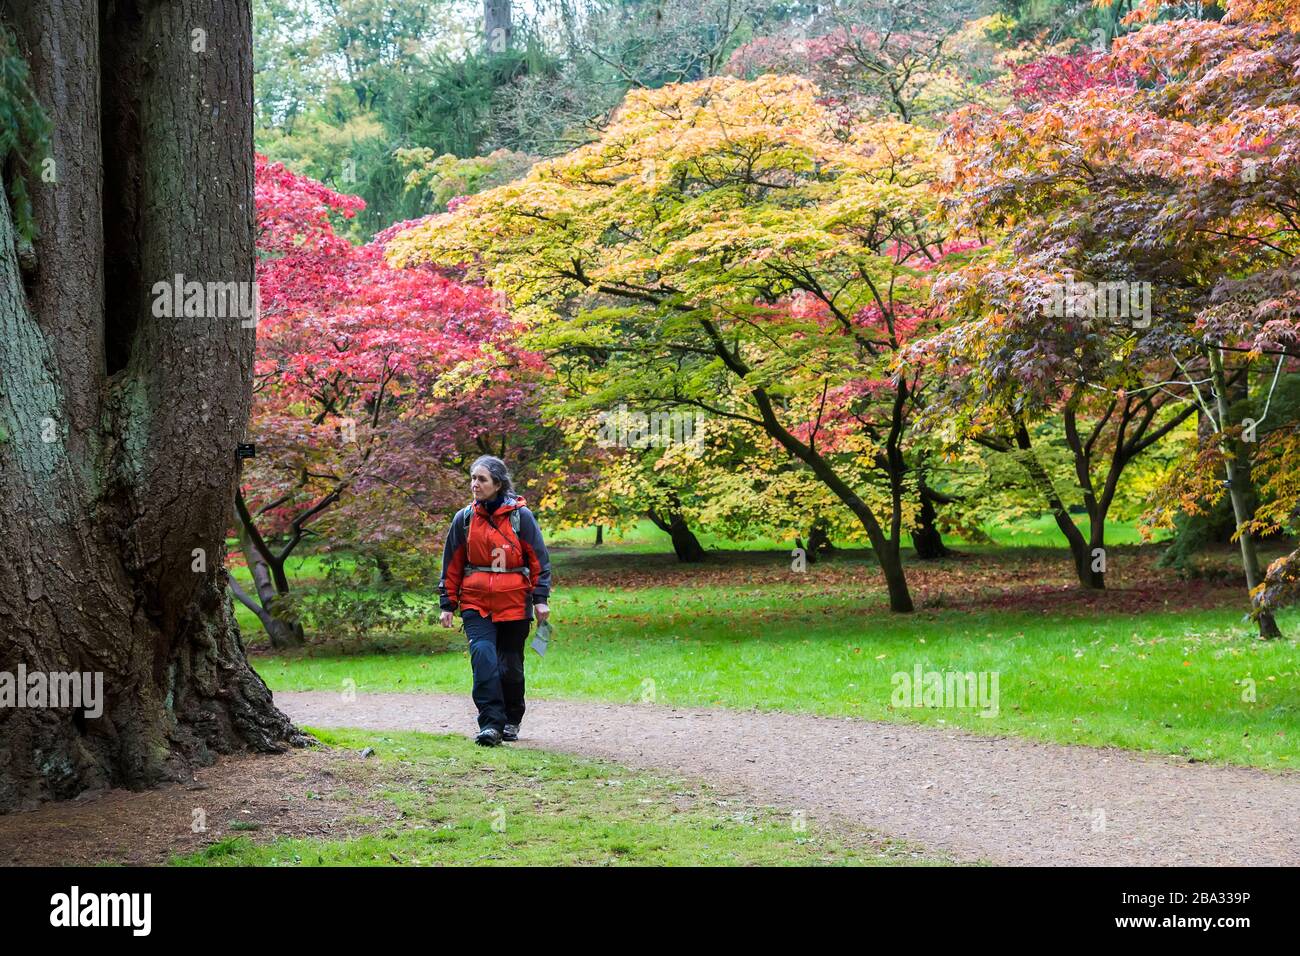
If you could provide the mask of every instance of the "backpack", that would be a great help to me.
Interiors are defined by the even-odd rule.
[[[524,554],[527,555],[530,551],[529,547],[526,542],[519,538],[520,520],[520,510],[516,508],[510,512],[510,522],[512,530]],[[468,537],[474,509],[474,505],[471,505],[464,509],[462,522],[466,538],[466,546],[468,546]],[[530,572],[526,563],[513,571],[522,571],[527,577]],[[467,570],[494,570],[489,568],[481,568],[467,563],[465,566]]]
[[[468,535],[474,509],[473,504],[462,510],[463,516],[462,522],[464,531]],[[511,527],[517,538],[520,528],[520,510],[517,507],[510,512],[510,521]]]

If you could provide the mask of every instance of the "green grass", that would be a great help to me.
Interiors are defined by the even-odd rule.
[[[171,858],[171,866],[570,865],[881,865],[947,862],[895,841],[883,841],[857,829],[824,827],[814,820],[799,821],[792,812],[722,800],[710,788],[589,760],[527,749],[474,747],[462,737],[407,732],[311,731],[326,744],[356,749],[373,746],[390,787],[382,796],[401,812],[401,824],[350,839],[280,838],[264,843],[244,835],[229,835],[196,853]]]
[[[1041,547],[1066,548],[1067,542],[1053,518],[1046,514],[1035,518],[1022,520],[998,527],[986,527],[982,529],[997,548]],[[1105,527],[1105,540],[1108,547],[1114,547],[1140,544],[1143,539],[1135,523],[1107,521]],[[1090,523],[1085,516],[1073,516],[1085,538],[1089,535]],[[1158,542],[1168,538],[1168,532],[1161,531],[1154,536],[1153,540]],[[955,538],[951,543],[960,546],[967,543]]]

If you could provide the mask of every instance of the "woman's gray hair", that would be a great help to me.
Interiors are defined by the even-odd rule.
[[[488,471],[493,481],[499,483],[500,487],[498,493],[504,496],[514,493],[510,472],[504,461],[498,457],[484,454],[474,461],[470,469],[471,475],[478,466],[484,466]]]

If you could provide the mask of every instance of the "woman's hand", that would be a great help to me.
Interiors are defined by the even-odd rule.
[[[445,610],[441,612],[440,619],[441,626],[449,628],[454,626],[454,612]]]
[[[549,606],[545,603],[539,603],[534,605],[534,610],[539,624],[546,623],[549,616]]]

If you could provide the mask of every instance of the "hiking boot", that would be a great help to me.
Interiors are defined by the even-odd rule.
[[[505,741],[518,741],[519,725],[508,723],[504,725],[501,738]]]
[[[478,745],[485,746],[498,746],[502,741],[503,737],[502,732],[492,727],[487,727],[480,730],[476,736],[475,741]]]

